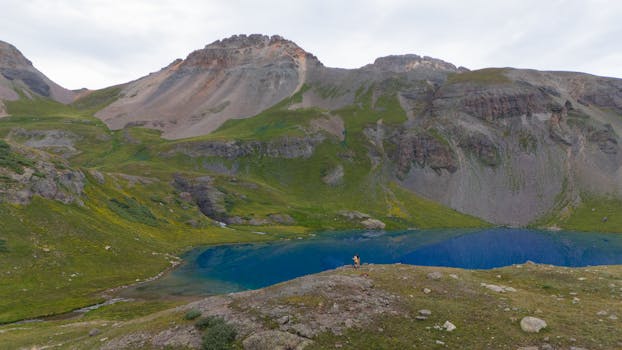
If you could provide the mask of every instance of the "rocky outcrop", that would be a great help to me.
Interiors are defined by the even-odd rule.
[[[394,55],[378,58],[372,63],[361,68],[364,70],[369,70],[385,72],[400,73],[409,73],[411,72],[418,73],[419,78],[423,79],[430,77],[439,76],[440,74],[455,73],[465,70],[465,68],[459,69],[453,64],[434,58],[426,56],[420,57],[422,56],[411,54],[407,54],[405,55]]]
[[[75,146],[75,142],[81,139],[82,137],[72,132],[64,130],[28,130],[21,128],[15,128],[9,133],[8,138],[15,139],[22,142],[26,146],[34,148],[43,149],[68,157],[81,153]]]
[[[344,176],[344,169],[342,165],[338,163],[338,165],[328,171],[328,173],[322,177],[322,181],[326,184],[331,186],[335,186],[341,184]]]
[[[367,229],[376,230],[381,230],[385,228],[386,224],[379,220],[371,218],[369,218],[364,220],[360,223]]]
[[[294,158],[309,158],[313,153],[316,146],[324,140],[324,136],[319,135],[304,137],[286,137],[270,141],[210,141],[188,142],[177,144],[174,149],[165,153],[164,156],[169,156],[179,153],[192,157],[217,157],[229,159],[233,159],[250,156],[260,157],[293,159]]]
[[[602,129],[594,130],[589,133],[588,140],[593,143],[597,144],[598,148],[604,153],[614,155],[619,152],[619,138],[610,124],[606,124]]]
[[[180,174],[176,174],[173,179],[172,183],[173,187],[180,191],[180,198],[193,201],[204,215],[214,220],[221,222],[228,222],[227,211],[225,205],[225,194],[215,187],[212,178],[206,176],[192,179],[184,177]]]
[[[7,148],[3,142],[0,146],[0,159],[2,163],[0,167],[0,203],[28,204],[35,195],[48,199],[56,200],[66,204],[73,203],[83,204],[81,198],[86,182],[86,178],[82,171],[71,169],[67,163],[59,159],[55,159],[44,153],[38,153],[31,150],[13,145]],[[18,164],[13,167],[9,164]]]
[[[397,162],[398,176],[403,176],[407,174],[413,164],[423,168],[428,167],[440,174],[443,169],[452,173],[456,171],[457,165],[452,149],[449,145],[437,131],[433,130],[411,133],[404,134],[400,137],[395,158]]]
[[[501,161],[499,151],[496,144],[489,138],[485,135],[480,133],[475,133],[465,137],[459,142],[459,146],[465,150],[468,153],[474,156],[484,164],[492,167],[499,165]]]
[[[445,85],[439,89],[435,97],[434,106],[437,110],[449,109],[458,110],[477,118],[489,121],[539,113],[546,111],[550,98],[543,90],[530,85],[522,84],[488,84],[459,83]]]

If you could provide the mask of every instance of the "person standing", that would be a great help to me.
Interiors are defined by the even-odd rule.
[[[356,253],[352,259],[353,261],[353,265],[355,269],[358,269],[360,266],[360,256],[357,254]]]

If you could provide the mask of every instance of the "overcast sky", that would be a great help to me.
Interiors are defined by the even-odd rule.
[[[314,54],[327,66],[347,68],[360,67],[381,56],[409,53],[431,56],[472,69],[495,66],[525,67],[538,69],[582,71],[600,75],[622,77],[622,1],[520,0],[357,0],[349,1],[327,0],[270,0],[256,1],[234,0],[0,0],[0,40],[15,44],[47,77],[68,88],[100,88],[133,80],[165,66],[176,58],[184,58],[190,52],[218,39],[241,33],[279,34]]]

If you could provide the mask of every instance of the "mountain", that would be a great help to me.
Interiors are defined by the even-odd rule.
[[[60,86],[52,81],[36,69],[28,59],[24,57],[22,53],[12,45],[0,40],[0,116],[6,116],[6,108],[3,101],[13,101],[19,99],[21,93],[29,98],[40,97],[48,98],[63,103],[68,103],[73,100],[75,93]]]
[[[297,156],[309,156],[318,143],[318,127],[342,141],[362,135],[364,139],[356,146],[373,165],[367,172],[381,164],[383,182],[397,181],[401,187],[455,209],[497,224],[517,226],[531,224],[554,211],[567,211],[581,202],[581,196],[621,198],[622,194],[622,155],[619,144],[622,131],[622,80],[568,72],[551,72],[506,68],[494,68],[472,71],[436,59],[414,55],[387,56],[358,69],[328,68],[295,44],[278,36],[239,35],[213,43],[155,73],[123,86],[118,99],[95,114],[113,129],[137,125],[162,130],[165,138],[176,139],[205,135],[226,135],[229,139],[258,138],[257,133],[243,134],[244,124],[236,119],[250,118],[246,125],[254,125],[250,120],[289,98],[281,117],[305,132],[292,147],[304,147],[308,151]],[[249,154],[219,143],[204,141],[193,146],[186,144],[181,152],[195,156],[238,158]],[[369,114],[349,124],[345,119],[354,106]],[[296,116],[296,111],[313,110],[322,111],[314,122]],[[341,174],[342,162],[327,170]],[[295,158],[296,152],[276,151]],[[277,135],[273,138],[277,143],[285,135]]]
[[[302,49],[294,43],[279,36],[247,35],[238,35],[209,44],[203,49],[192,52],[185,60],[178,59],[160,71],[124,85],[121,91],[121,98],[97,113],[97,117],[103,120],[111,129],[119,129],[129,125],[137,125],[164,130],[164,137],[175,139],[208,134],[215,130],[227,120],[252,117],[299,91],[306,83],[332,83],[343,84],[354,89],[348,95],[348,100],[343,99],[331,105],[336,106],[352,102],[354,90],[366,80],[378,80],[392,72],[421,72],[420,78],[438,78],[438,72],[453,72],[457,69],[452,65],[441,61],[412,55],[383,58],[359,71],[325,68],[316,57]],[[311,100],[302,106],[315,104]]]
[[[257,114],[296,92],[306,80],[307,71],[321,65],[317,59],[300,48],[295,44],[278,36],[242,35],[214,42],[203,49],[192,52],[185,60],[178,59],[162,70],[125,85],[122,90],[122,97],[96,114],[113,129],[119,129],[131,124],[161,129],[167,138],[179,138],[206,134],[218,128],[224,121],[234,118],[250,117]]]

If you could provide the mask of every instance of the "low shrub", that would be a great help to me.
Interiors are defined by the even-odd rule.
[[[201,316],[201,312],[195,309],[194,309],[187,312],[184,317],[187,320],[193,320]]]

